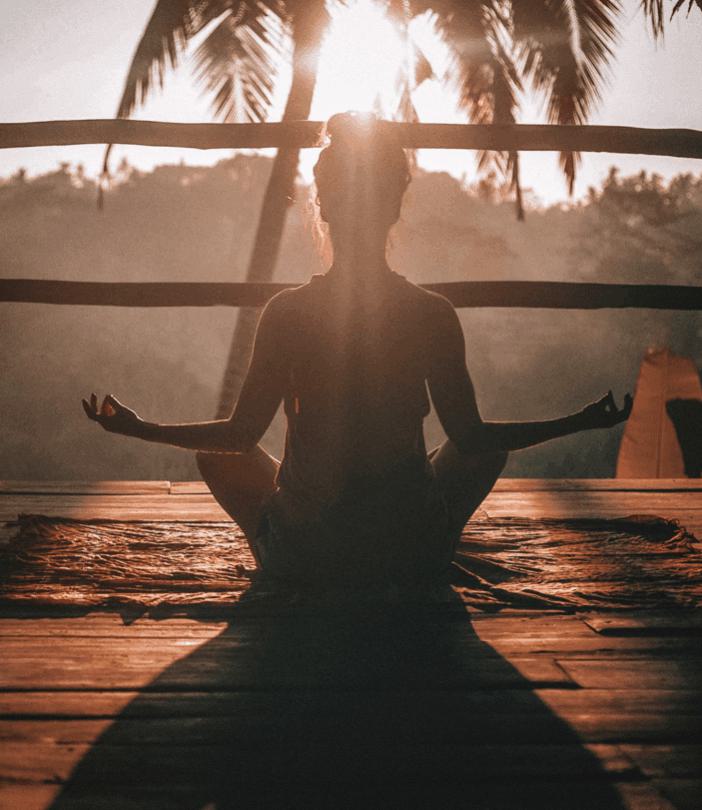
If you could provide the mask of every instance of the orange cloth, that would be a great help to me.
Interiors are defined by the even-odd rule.
[[[702,400],[702,388],[696,367],[689,358],[676,355],[668,349],[648,350],[642,362],[636,386],[633,410],[625,428],[619,451],[616,472],[617,478],[676,478],[685,477],[685,468],[681,449],[674,426],[666,410],[667,404],[673,400]]]

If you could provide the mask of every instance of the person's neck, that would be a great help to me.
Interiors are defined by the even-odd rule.
[[[356,238],[348,239],[338,238],[332,240],[333,250],[333,261],[332,268],[335,275],[346,277],[353,279],[357,282],[367,279],[376,279],[391,272],[386,259],[386,234],[373,239],[365,238]]]

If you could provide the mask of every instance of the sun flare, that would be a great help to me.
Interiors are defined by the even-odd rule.
[[[348,110],[379,111],[386,117],[392,117],[398,104],[398,78],[407,66],[408,50],[395,26],[377,5],[370,0],[359,0],[348,6],[338,6],[332,10],[332,22],[321,51],[318,82],[313,109],[313,118],[326,119],[335,113]]]

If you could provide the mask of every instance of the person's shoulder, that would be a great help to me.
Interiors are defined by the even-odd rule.
[[[265,311],[270,314],[281,315],[294,310],[308,299],[312,284],[315,276],[309,281],[294,287],[288,287],[278,292],[270,298],[265,307]]]
[[[455,313],[452,303],[444,296],[439,293],[432,291],[410,281],[403,276],[396,274],[397,279],[405,295],[410,299],[427,314],[438,318],[445,317]]]

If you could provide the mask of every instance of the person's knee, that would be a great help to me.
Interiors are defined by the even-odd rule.
[[[215,475],[222,470],[222,458],[221,454],[213,453],[209,452],[197,451],[195,455],[197,467],[204,479]]]
[[[195,454],[196,463],[197,463],[199,469],[203,466],[209,466],[211,458],[213,454],[201,451],[197,451]]]

